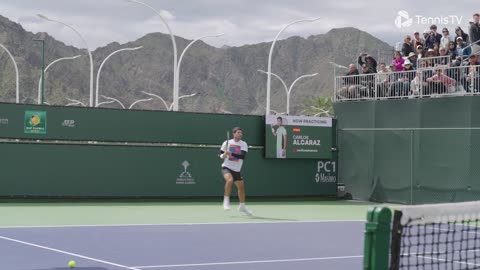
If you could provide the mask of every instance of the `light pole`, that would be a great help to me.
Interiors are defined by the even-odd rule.
[[[101,64],[97,73],[96,82],[95,104],[96,107],[98,103],[99,89],[99,85],[100,75],[104,65],[107,61],[110,58],[114,55],[121,52],[126,51],[134,51],[143,48],[143,46],[138,46],[140,47],[130,48],[126,48],[117,50],[108,55]]]
[[[7,52],[7,53],[11,59],[13,63],[16,75],[16,102],[18,105],[19,101],[19,73],[17,64],[13,56],[7,48],[2,44],[0,44],[0,47]]]
[[[274,49],[275,44],[282,32],[292,25],[303,22],[312,22],[320,20],[322,18],[316,18],[314,19],[307,19],[297,20],[292,22],[288,24],[282,29],[280,30],[274,39],[271,46],[269,54],[268,64],[267,85],[266,107],[266,115],[270,115],[270,104],[271,84],[271,73],[272,57]]]
[[[83,102],[76,100],[68,98],[65,98],[72,103],[69,104],[80,105],[84,106],[82,107],[87,107],[86,104],[83,103]]]
[[[111,100],[113,104],[113,102],[115,102],[119,104],[123,109],[126,109],[125,105],[117,99],[109,97],[102,95],[100,96],[108,100]],[[97,106],[98,108],[98,105]]]
[[[82,56],[78,55],[77,56],[60,58],[54,61],[48,65],[47,66],[41,76],[39,80],[38,93],[38,104],[42,104],[40,100],[42,99],[43,101],[44,97],[41,96],[44,95],[44,86],[43,77],[50,67],[56,63],[66,60],[73,60],[78,58]]]
[[[94,104],[93,99],[93,75],[94,69],[93,62],[93,58],[90,50],[88,44],[83,37],[76,29],[69,25],[65,23],[51,19],[41,14],[36,15],[45,20],[56,23],[60,24],[70,29],[76,33],[80,38],[86,47],[89,56],[90,64],[90,102],[89,104],[92,108]]]
[[[130,105],[129,110],[133,108],[136,104],[143,102],[146,102],[154,100],[152,99],[154,98],[150,98],[146,99],[141,99],[134,102]]]
[[[169,111],[169,106],[165,100],[160,96],[155,94],[143,91],[141,92],[143,93],[150,96],[154,97],[162,101],[167,111]]]
[[[179,88],[180,74],[181,68],[181,64],[185,54],[190,47],[195,43],[205,38],[214,37],[219,37],[224,35],[225,34],[220,34],[218,35],[206,35],[195,39],[188,44],[183,51],[178,61],[177,69],[177,75],[178,77],[176,78],[178,86]],[[179,97],[177,101],[176,102],[174,98],[173,104],[177,104],[173,106],[175,107],[176,106],[177,107],[176,111],[178,111],[178,106],[179,108],[178,100],[180,99]]]
[[[152,93],[147,93],[149,92],[142,91],[142,93],[143,93],[150,96],[154,97],[162,101],[165,106],[168,112],[172,110],[174,105],[173,103],[169,106],[167,102],[160,96]],[[179,100],[190,97],[193,97],[197,95],[197,93],[195,93],[193,94],[181,96],[180,95]]]
[[[97,107],[97,108],[103,105],[115,103],[115,101],[111,100],[109,101],[103,102],[98,104]]]
[[[178,74],[177,61],[177,53],[178,55],[177,48],[175,37],[168,23],[167,22],[163,17],[160,12],[151,6],[141,1],[137,0],[127,0],[127,1],[141,5],[151,10],[158,15],[163,23],[166,27],[170,35],[172,41],[174,56],[174,75],[173,96],[173,101],[174,106],[173,107],[175,111],[178,111],[178,98],[179,94],[178,85],[178,77],[177,72]]]
[[[42,61],[41,68],[41,92],[39,100],[39,104],[43,104],[44,100],[44,84],[45,66],[45,40],[43,39],[35,39],[32,41],[41,42],[42,44],[42,52],[41,63]]]
[[[274,73],[271,73],[271,75],[279,79],[283,85],[285,89],[287,96],[287,112],[286,112],[289,116],[290,112],[290,98],[292,90],[296,83],[302,79],[316,76],[319,74],[317,73],[313,74],[305,75],[299,77],[293,82],[289,88],[287,86],[283,79],[281,77]],[[262,70],[257,70],[260,72],[268,75],[268,72],[266,72]]]
[[[333,62],[329,62],[329,64],[333,65],[334,69],[334,91],[338,90],[337,89],[336,71],[337,68],[348,69],[348,67],[337,64]]]

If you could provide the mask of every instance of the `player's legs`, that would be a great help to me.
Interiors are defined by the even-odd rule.
[[[237,188],[238,192],[238,196],[240,203],[238,210],[246,214],[250,215],[253,213],[245,207],[245,196],[246,198],[245,191],[245,185],[243,180],[238,180],[234,182]]]
[[[230,196],[233,184],[233,178],[232,174],[223,170],[223,176],[225,180],[225,188],[224,195],[223,208],[226,210],[230,210],[229,204],[230,204],[229,198]]]
[[[238,192],[238,196],[240,203],[245,203],[245,188],[244,181],[242,180],[240,181],[235,181],[235,184],[237,188]]]

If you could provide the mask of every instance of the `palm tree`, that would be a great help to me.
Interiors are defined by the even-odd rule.
[[[317,97],[308,100],[304,103],[304,107],[303,114],[315,116],[333,117],[334,113],[333,105],[331,97]]]

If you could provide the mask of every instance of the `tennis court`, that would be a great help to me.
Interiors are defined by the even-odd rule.
[[[68,261],[75,260],[77,264],[76,269],[89,270],[148,269],[336,269],[360,269],[362,265],[364,224],[363,217],[369,204],[356,202],[332,202],[313,201],[309,202],[260,202],[250,203],[251,209],[255,211],[255,216],[246,216],[234,211],[224,212],[217,202],[149,203],[13,204],[4,204],[0,209],[2,220],[0,231],[0,251],[2,255],[0,269],[19,270],[53,270],[68,269]]]

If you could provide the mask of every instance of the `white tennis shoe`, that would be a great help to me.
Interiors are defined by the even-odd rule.
[[[228,203],[224,203],[223,205],[223,209],[226,211],[229,211],[230,209],[230,207]]]
[[[238,211],[242,212],[248,215],[253,215],[253,212],[246,208],[246,206],[242,205],[241,204],[238,208]]]

